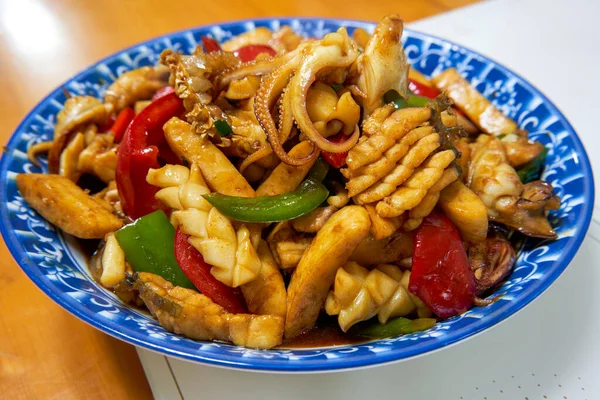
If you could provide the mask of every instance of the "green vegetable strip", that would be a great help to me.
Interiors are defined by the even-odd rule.
[[[398,94],[397,92],[393,91],[388,91],[384,96],[384,101],[387,103],[393,103],[396,109],[406,108],[413,107],[425,107],[430,100],[429,98],[412,94],[409,94],[407,98],[405,99]]]
[[[296,191],[275,196],[266,196],[254,198],[249,198],[230,196],[217,193],[213,193],[202,196],[223,214],[232,219],[244,222],[275,222],[284,221],[296,218],[305,214],[311,211],[317,207],[328,197],[329,193],[327,189],[320,183],[310,178],[302,183]]]
[[[517,171],[517,173],[522,183],[527,183],[531,182],[540,178],[544,165],[546,157],[548,151],[545,146],[542,151],[532,160]]]
[[[356,335],[374,338],[385,338],[394,336],[422,331],[432,328],[436,324],[436,319],[432,318],[420,318],[412,320],[400,317],[389,321],[385,324],[381,324],[377,321],[369,322],[355,326],[351,332]]]
[[[185,275],[179,266],[174,255],[174,245],[175,231],[168,218],[162,211],[159,210],[138,219],[115,232],[116,238],[124,252],[127,260],[135,271],[152,273],[160,276],[177,286],[195,289],[194,285]]]
[[[307,179],[311,179],[317,182],[322,182],[327,174],[329,169],[329,165],[320,157],[319,157],[307,175]]]
[[[230,125],[224,120],[214,120],[214,125],[217,131],[221,137],[227,136],[232,134],[234,132],[233,131]]]

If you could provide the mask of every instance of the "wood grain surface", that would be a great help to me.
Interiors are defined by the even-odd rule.
[[[191,0],[174,1],[154,0],[89,0],[1,0],[0,8],[0,142],[5,143],[24,116],[42,97],[75,73],[104,56],[141,41],[173,31],[209,23],[255,17],[284,16],[316,16],[371,20],[377,20],[385,14],[398,13],[408,22],[433,15],[472,3],[477,0],[408,0],[388,1],[340,0],[239,0],[215,1]],[[0,240],[0,398],[81,399],[144,399],[152,396],[134,347],[114,339],[92,328],[61,309],[32,284],[9,254],[4,242]]]

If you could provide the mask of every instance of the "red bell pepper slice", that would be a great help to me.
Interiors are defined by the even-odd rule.
[[[266,53],[270,56],[276,56],[276,51],[272,47],[265,45],[248,45],[240,48],[233,53],[243,62],[253,61],[258,55],[262,53]]]
[[[189,236],[185,234],[178,228],[175,235],[174,251],[177,262],[186,276],[200,292],[231,313],[248,313],[243,296],[239,289],[230,287],[217,280],[210,272],[211,266],[205,262],[200,252],[188,242]]]
[[[182,101],[174,92],[156,100],[141,111],[133,120],[127,129],[118,149],[117,160],[116,181],[123,210],[133,220],[159,209],[164,209],[162,203],[154,197],[159,188],[147,183],[146,178],[147,173],[150,168],[160,168],[159,158],[159,149],[168,148],[164,137],[163,126],[171,117],[182,114],[185,110]]]
[[[410,79],[409,80],[409,90],[414,94],[420,96],[426,97],[430,99],[434,99],[436,97],[440,94],[437,89],[426,85],[420,82]]]
[[[124,108],[118,115],[115,121],[112,126],[108,130],[108,132],[112,132],[114,136],[114,142],[119,143],[122,139],[124,134],[127,128],[134,118],[136,114],[132,108]]]
[[[337,169],[338,169],[345,165],[348,152],[335,153],[322,152],[322,157],[326,160],[328,164]],[[334,136],[328,138],[328,140],[334,143],[339,143],[344,142],[347,138],[347,136],[340,132]]]
[[[208,53],[222,50],[220,46],[217,41],[212,38],[208,36],[202,36],[201,39],[205,52]]]
[[[476,286],[475,279],[470,267],[468,258],[464,248],[457,229],[447,217],[438,211],[434,211],[424,219],[422,223],[415,232],[411,274],[409,284],[409,291],[417,296],[436,314],[442,318],[448,318],[466,311],[472,306],[476,292]]]
[[[156,91],[151,100],[152,101],[154,101],[169,94],[174,92],[175,91],[173,87],[169,86],[166,86]]]

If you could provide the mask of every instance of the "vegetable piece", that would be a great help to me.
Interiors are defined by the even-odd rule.
[[[287,313],[286,317],[285,334],[286,338],[295,337],[314,324],[325,301],[329,290],[334,281],[337,270],[346,263],[347,259],[361,241],[368,235],[370,227],[369,216],[364,208],[357,206],[346,206],[334,214],[317,234],[311,244],[302,257],[291,280],[288,290]]]
[[[129,126],[118,149],[118,155],[116,175],[116,182],[123,210],[133,220],[164,207],[160,201],[154,197],[159,188],[147,183],[146,176],[150,168],[159,168],[159,154],[166,153],[168,148],[165,141],[163,126],[170,118],[184,112],[183,103],[174,92],[153,102],[135,117]]]
[[[214,125],[217,131],[221,137],[230,136],[233,132],[233,131],[230,125],[224,120],[214,120]]]
[[[115,232],[116,238],[125,254],[127,260],[136,272],[149,272],[160,276],[175,285],[187,288],[194,288],[193,284],[186,276],[178,264],[174,254],[175,231],[168,218],[162,211],[158,210],[136,220]]]
[[[347,151],[339,153],[322,152],[322,157],[326,160],[328,164],[337,169],[341,168],[346,164],[346,160],[348,153]],[[330,137],[329,140],[334,143],[340,143],[344,142],[347,138],[347,136],[340,132],[334,136]]]
[[[543,170],[546,157],[548,150],[545,145],[541,152],[532,160],[519,169],[517,173],[522,183],[526,184],[539,179]]]
[[[174,92],[175,92],[175,89],[171,86],[166,86],[156,91],[151,100],[152,101],[154,101],[158,99]]]
[[[217,41],[212,38],[208,36],[202,36],[201,39],[204,49],[206,53],[210,53],[215,51],[219,51],[222,49],[221,48]]]
[[[434,211],[424,219],[422,223],[415,232],[412,271],[408,290],[419,297],[434,313],[443,318],[448,318],[459,314],[467,310],[472,306],[475,295],[476,287],[475,280],[465,251],[457,229],[447,217],[441,213]]]
[[[409,89],[414,95],[424,97],[429,99],[433,99],[437,97],[440,93],[436,88],[426,85],[418,81],[409,78]]]
[[[413,320],[408,319],[403,317],[399,317],[389,321],[385,324],[382,324],[375,320],[358,325],[354,329],[350,330],[350,333],[360,336],[372,338],[384,338],[423,331],[431,328],[436,324],[436,319],[432,318],[420,318]]]
[[[300,185],[296,191],[275,196],[265,196],[254,198],[248,198],[224,195],[219,193],[213,193],[202,196],[223,214],[232,219],[245,222],[275,222],[293,219],[301,216],[311,211],[320,205],[328,196],[329,192],[322,184],[312,179],[307,179]]]
[[[481,199],[469,188],[461,182],[457,181],[442,190],[438,204],[447,216],[455,225],[458,229],[462,238],[466,241],[473,243],[480,242],[486,238],[488,229],[488,221],[487,210]]]
[[[387,103],[393,103],[396,109],[415,107],[425,107],[430,99],[426,97],[410,94],[408,95],[407,99],[405,99],[395,92],[388,92],[384,97],[384,101]]]
[[[115,142],[118,143],[122,140],[124,134],[129,125],[135,117],[135,111],[131,108],[124,108],[118,115],[115,121],[108,131],[113,133]]]
[[[205,262],[199,251],[188,242],[189,235],[184,234],[178,227],[175,234],[174,254],[177,262],[184,273],[199,291],[206,296],[229,312],[234,313],[243,313],[247,312],[243,296],[240,290],[227,286],[215,278],[210,272],[211,266]]]
[[[275,56],[276,52],[273,48],[267,45],[248,45],[242,47],[235,51],[234,50],[234,54],[242,60],[242,62],[246,62],[253,61],[258,55],[263,54],[267,54],[270,56]]]
[[[25,201],[48,221],[66,233],[82,239],[97,239],[102,238],[108,233],[120,228],[123,224],[121,220],[101,205],[101,203],[93,198],[68,178],[53,174],[38,174],[26,173],[17,175],[16,182],[18,188]]]

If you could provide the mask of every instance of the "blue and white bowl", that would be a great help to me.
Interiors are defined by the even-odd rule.
[[[408,60],[423,74],[431,76],[449,67],[455,67],[480,91],[500,109],[549,149],[543,178],[551,183],[562,200],[560,209],[552,213],[550,219],[558,234],[557,240],[528,243],[519,255],[514,272],[499,290],[500,300],[484,307],[476,307],[462,315],[440,323],[428,331],[363,344],[314,349],[253,350],[222,343],[195,341],[167,332],[150,316],[124,304],[111,293],[94,282],[74,241],[58,231],[27,205],[16,188],[15,177],[17,173],[46,171],[45,165],[38,169],[27,160],[26,151],[33,144],[51,139],[56,116],[65,100],[62,89],[57,88],[34,108],[14,132],[0,163],[1,230],[8,247],[23,270],[39,288],[69,312],[106,333],[135,345],[187,360],[225,367],[267,371],[309,372],[348,369],[403,360],[439,349],[465,339],[494,325],[520,310],[547,289],[569,264],[582,242],[591,218],[594,193],[592,173],[587,155],[578,137],[566,119],[544,95],[520,77],[499,64],[463,47],[432,36],[406,30],[403,37]],[[286,24],[305,36],[320,37],[345,25],[351,30],[360,27],[372,32],[374,23],[325,19],[282,18],[244,21],[202,27],[166,35],[129,48],[104,59],[62,84],[71,94],[86,94],[102,98],[106,89],[116,77],[128,70],[156,63],[162,50],[169,48],[187,53],[192,52],[204,34],[222,41],[261,25],[274,30]]]

